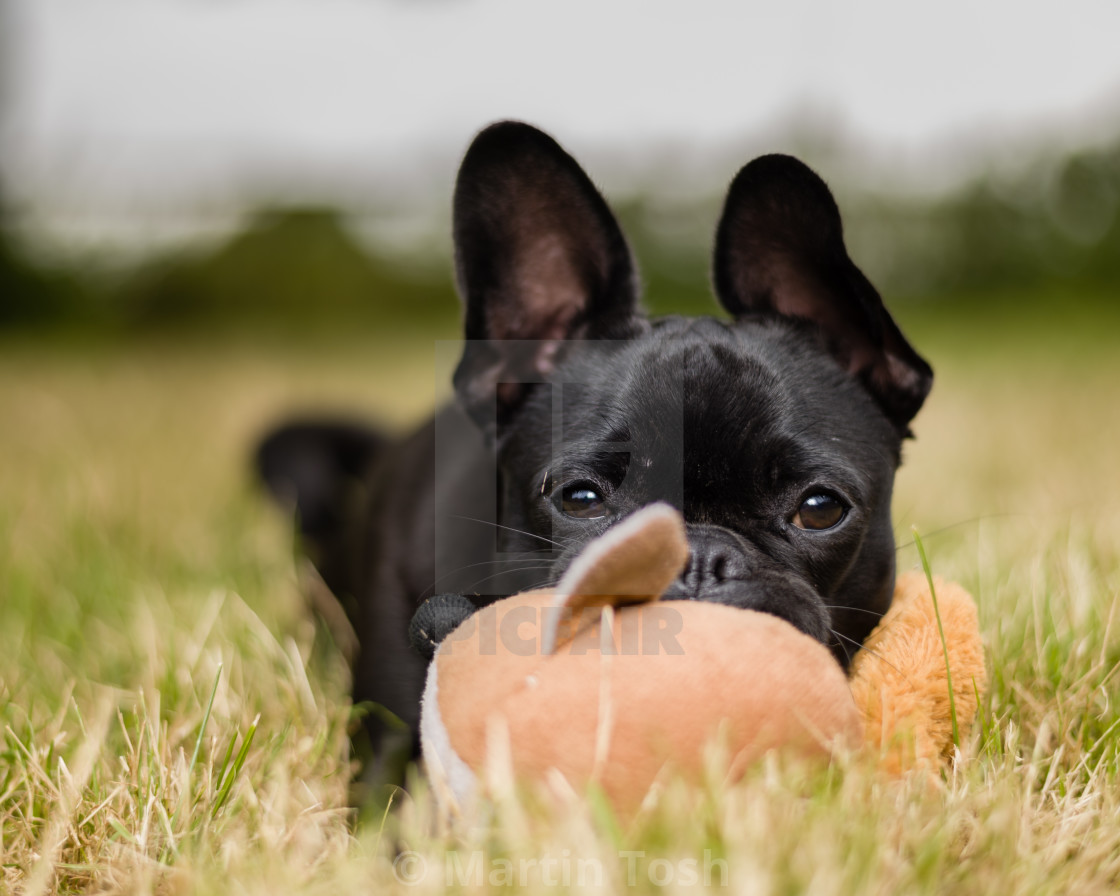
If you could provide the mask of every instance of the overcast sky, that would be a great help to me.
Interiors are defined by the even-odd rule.
[[[1047,2],[952,0],[920,5],[888,0],[841,3],[621,0],[196,0],[7,0],[3,26],[8,80],[4,162],[9,187],[25,202],[81,207],[141,206],[219,197],[263,182],[309,191],[384,181],[408,184],[432,178],[437,192],[449,185],[455,160],[477,127],[499,117],[523,117],[549,130],[581,158],[607,151],[641,165],[651,147],[704,161],[709,148],[749,139],[797,116],[820,115],[866,146],[870,158],[937,164],[962,147],[1049,130],[1059,142],[1099,139],[1120,129],[1120,1],[1102,0]]]

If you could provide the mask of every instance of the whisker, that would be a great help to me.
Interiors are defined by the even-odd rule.
[[[831,605],[825,604],[825,609],[835,610],[839,610],[857,612],[862,612],[876,617],[881,619],[885,614],[870,609],[840,605]]]
[[[540,566],[536,567],[522,567],[512,570],[502,570],[498,572],[482,578],[472,583],[470,590],[476,590],[479,585],[490,580],[498,578],[503,575],[514,572],[527,572],[535,570],[551,570],[551,566]]]
[[[562,549],[568,546],[562,542],[535,533],[496,523],[491,521],[460,515],[453,515],[453,518],[479,523],[541,540]]]
[[[838,640],[837,643],[844,651],[847,665],[850,666],[852,658],[852,654],[847,647],[842,641]],[[829,631],[839,639],[841,639],[856,643],[853,639],[847,637],[842,635],[830,626]],[[857,644],[857,648],[863,645]]]
[[[876,651],[866,647],[862,643],[842,634],[834,629],[830,628],[830,632],[835,636],[856,646],[857,650],[861,649],[864,650],[892,669],[904,678],[908,678],[903,671],[896,666],[888,661],[880,654]],[[848,653],[847,648],[841,644],[850,663],[853,654]]]
[[[504,564],[539,564],[541,558],[536,555],[523,558],[511,558],[495,559],[464,565],[448,572],[434,580],[430,586],[421,593],[421,599],[425,599],[435,593],[439,583],[466,570],[482,566]],[[533,569],[532,567],[516,567],[513,571],[520,569]]]
[[[1025,516],[1023,513],[1008,512],[985,514],[952,523],[927,533],[921,533],[922,538],[926,540],[948,533],[956,529],[969,525],[993,519]],[[907,542],[896,545],[896,552],[914,546],[915,542],[912,540]]]
[[[546,588],[553,588],[559,584],[559,579],[551,577],[537,581],[527,586],[524,590],[528,591]]]

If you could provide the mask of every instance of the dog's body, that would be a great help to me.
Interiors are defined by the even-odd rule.
[[[789,156],[765,156],[745,167],[732,183],[716,237],[713,275],[718,298],[733,320],[671,317],[650,321],[638,309],[637,281],[627,245],[605,202],[575,162],[547,136],[525,125],[503,122],[480,133],[462,163],[455,198],[456,261],[465,307],[465,347],[455,378],[458,402],[402,442],[387,441],[348,426],[291,426],[272,435],[259,452],[262,474],[273,490],[295,500],[308,549],[331,590],[346,604],[360,644],[354,667],[354,701],[378,703],[401,719],[415,738],[425,662],[409,648],[407,626],[420,601],[436,592],[464,592],[481,602],[556,579],[587,541],[638,507],[663,499],[684,511],[693,559],[668,597],[710,600],[772,612],[829,645],[844,665],[889,605],[895,573],[890,498],[902,440],[930,388],[933,373],[899,333],[874,289],[845,253],[838,210],[825,184]],[[385,722],[373,715],[366,724],[376,755],[384,755]]]

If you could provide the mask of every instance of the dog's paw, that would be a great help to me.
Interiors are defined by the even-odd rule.
[[[429,598],[418,608],[409,625],[409,639],[412,646],[425,660],[431,661],[440,643],[463,622],[476,612],[476,607],[468,598],[460,594],[440,594]]]

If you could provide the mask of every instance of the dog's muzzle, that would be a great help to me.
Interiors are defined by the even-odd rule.
[[[690,524],[687,528],[690,550],[689,562],[678,578],[663,595],[664,600],[700,600],[769,613],[787,621],[803,632],[826,644],[831,640],[828,610],[819,594],[808,582],[781,566],[731,530],[718,526]]]

